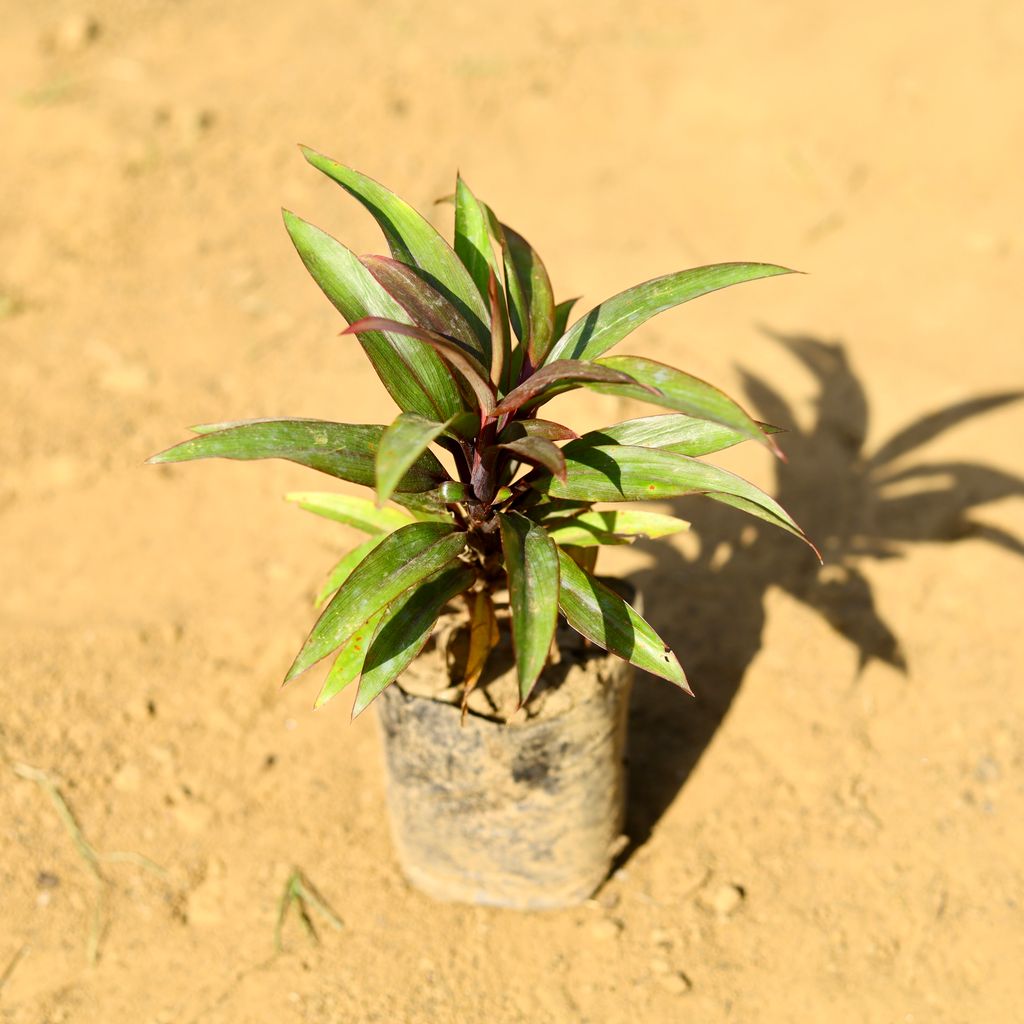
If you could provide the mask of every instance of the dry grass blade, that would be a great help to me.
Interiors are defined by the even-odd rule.
[[[89,842],[51,773],[21,762],[11,762],[12,771],[20,777],[37,784],[47,793],[61,822],[71,838],[80,857],[84,862],[95,883],[97,891],[87,943],[87,960],[92,965],[98,961],[103,937],[106,927],[106,893],[111,884],[100,871],[100,862],[127,862],[163,877],[167,875],[164,869],[144,856],[130,851],[116,851],[101,853]],[[9,975],[5,971],[4,980]]]
[[[20,962],[27,954],[29,950],[29,946],[26,942],[17,949],[0,975],[0,993],[2,991],[13,974]]]

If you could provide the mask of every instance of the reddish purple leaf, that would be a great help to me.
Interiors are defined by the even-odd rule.
[[[519,440],[501,444],[497,446],[514,454],[516,458],[547,470],[565,483],[567,477],[566,460],[561,450],[551,442],[539,437],[526,437]]]
[[[495,408],[494,413],[500,415],[515,411],[550,389],[564,385],[587,382],[633,385],[657,393],[657,389],[640,384],[627,374],[591,363],[577,360],[556,360],[540,369],[501,400]]]
[[[359,256],[360,261],[380,284],[410,316],[413,323],[453,339],[482,362],[485,354],[482,346],[465,317],[451,301],[425,281],[415,269],[393,258],[377,255]]]
[[[491,315],[491,380],[501,381],[511,347],[506,309],[498,288],[497,279],[494,273],[490,271],[488,281],[488,292]]]
[[[453,340],[433,331],[377,317],[366,317],[349,326],[342,334],[357,334],[362,332],[385,331],[406,335],[429,344],[451,365],[462,375],[472,389],[482,410],[489,415],[493,415],[495,394],[493,386],[479,360],[467,353]],[[632,383],[632,379],[627,377],[627,382]]]
[[[503,442],[513,441],[525,437],[538,437],[549,441],[570,440],[578,439],[579,435],[566,426],[545,419],[530,419],[528,420],[516,420],[511,423],[500,433],[499,440]]]

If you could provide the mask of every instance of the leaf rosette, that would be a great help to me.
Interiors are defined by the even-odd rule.
[[[560,616],[588,641],[690,692],[680,661],[649,624],[592,570],[600,546],[628,544],[638,536],[665,537],[688,527],[681,519],[648,510],[594,507],[694,495],[725,503],[811,543],[781,505],[749,481],[702,460],[737,443],[753,441],[778,454],[774,427],[754,420],[738,403],[699,377],[640,356],[607,353],[653,316],[720,288],[792,272],[767,263],[725,263],[672,273],[624,290],[570,322],[575,300],[557,302],[547,268],[525,237],[501,222],[460,177],[456,185],[454,246],[406,202],[367,176],[305,148],[306,159],[363,204],[382,229],[390,254],[361,256],[289,211],[284,212],[285,228],[312,278],[349,325],[340,333],[356,338],[401,413],[390,425],[336,423],[311,419],[264,419],[199,425],[191,438],[149,459],[160,464],[210,458],[285,459],[376,492],[376,502],[342,493],[304,491],[287,496],[302,508],[364,532],[368,538],[338,560],[317,596],[321,614],[286,676],[288,681],[324,659],[333,659],[316,706],[355,685],[354,716],[401,675],[425,645],[446,608],[459,597],[469,611],[465,693],[473,688],[504,627],[512,634],[521,704],[527,702],[550,656]],[[663,411],[581,434],[537,414],[552,398],[579,387],[644,402]]]

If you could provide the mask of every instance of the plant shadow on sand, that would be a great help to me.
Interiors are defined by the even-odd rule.
[[[629,731],[629,807],[626,829],[630,841],[617,862],[620,867],[646,840],[689,776],[723,720],[762,641],[767,589],[776,585],[815,610],[859,651],[859,671],[875,658],[906,672],[900,641],[878,611],[863,566],[868,560],[899,558],[914,541],[949,542],[978,537],[1018,554],[1024,554],[1022,541],[994,527],[972,522],[969,513],[977,506],[1024,491],[1023,479],[981,464],[959,461],[913,462],[916,449],[961,422],[1024,397],[1024,392],[1007,392],[968,399],[917,418],[870,453],[864,449],[870,410],[863,385],[852,369],[843,346],[811,337],[771,335],[812,372],[818,388],[816,421],[803,431],[785,400],[762,378],[743,372],[744,387],[757,416],[788,431],[780,437],[788,462],[775,462],[776,484],[768,488],[822,549],[824,567],[794,539],[714,502],[685,499],[672,502],[672,513],[691,521],[701,549],[693,560],[664,544],[639,541],[652,555],[653,567],[630,575],[645,596],[652,625],[680,655],[697,695],[695,700],[655,679],[634,688]]]

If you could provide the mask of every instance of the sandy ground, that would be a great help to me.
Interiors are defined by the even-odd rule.
[[[0,0],[0,240],[0,580],[0,743],[0,1019],[14,1023],[330,1022],[1007,1022],[1023,1020],[1024,784],[1021,444],[1024,404],[997,397],[1024,383],[1019,287],[1024,273],[1024,8],[1007,0],[936,3],[434,3],[241,0],[75,4]],[[791,537],[745,528],[741,516],[680,501],[698,530],[677,544],[613,552],[604,568],[630,574],[689,671],[698,700],[644,679],[633,717],[632,848],[597,900],[576,910],[530,915],[435,904],[406,887],[389,849],[376,730],[370,717],[350,727],[342,700],[313,714],[314,680],[280,692],[278,682],[312,619],[310,600],[325,570],[355,535],[284,504],[284,491],[330,483],[288,463],[145,468],[141,460],[203,420],[281,414],[370,422],[389,419],[392,406],[293,254],[277,210],[286,204],[365,252],[384,248],[365,211],[303,162],[294,143],[304,141],[385,181],[449,229],[450,212],[430,204],[450,189],[456,168],[544,253],[559,295],[595,301],[645,277],[719,259],[768,259],[810,273],[723,292],[654,321],[625,344],[713,379],[787,427],[788,466],[740,449],[721,460],[777,492],[827,551],[823,571]],[[275,954],[274,914],[292,868],[301,869],[343,921],[337,932],[313,909],[318,945],[291,912]],[[608,397],[568,397],[563,414],[584,428],[630,413]],[[94,851],[131,853],[89,864],[46,786],[55,786]]]

